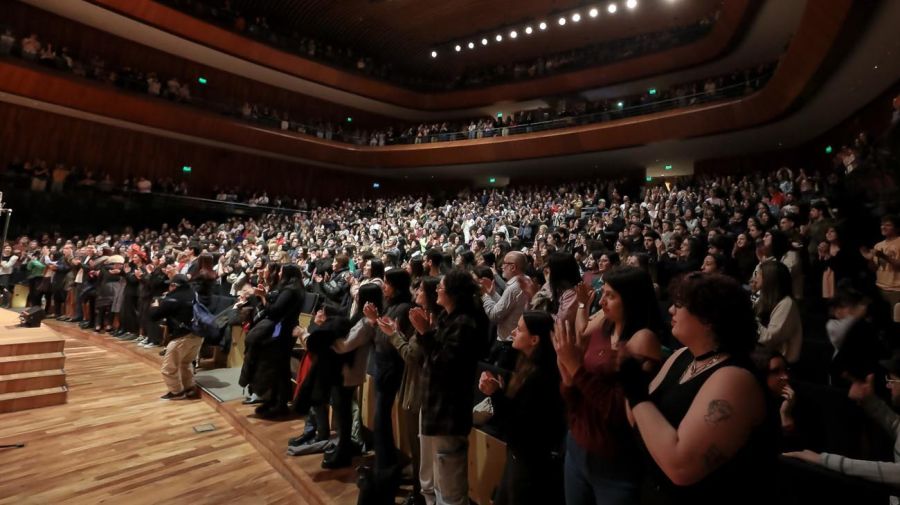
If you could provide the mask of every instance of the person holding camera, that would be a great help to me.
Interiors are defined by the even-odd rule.
[[[197,355],[203,339],[190,331],[193,317],[194,292],[186,275],[178,274],[170,278],[168,292],[164,297],[153,302],[150,308],[150,318],[154,321],[164,320],[168,329],[170,340],[168,344],[161,368],[161,373],[168,389],[167,393],[160,397],[161,400],[176,400],[197,396],[191,363]]]

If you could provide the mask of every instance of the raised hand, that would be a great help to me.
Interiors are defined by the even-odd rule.
[[[497,390],[502,388],[502,380],[489,371],[483,371],[479,380],[479,390],[484,394],[488,396],[494,394]]]
[[[326,314],[324,309],[319,309],[316,313],[313,321],[317,326],[321,326],[322,325],[326,322],[327,318]]]
[[[860,402],[874,394],[874,374],[868,374],[864,381],[854,380],[848,392],[848,397],[852,400]]]
[[[375,324],[379,314],[377,308],[371,302],[367,302],[363,308],[363,314],[366,319],[371,323],[369,324]]]
[[[576,301],[579,305],[582,304],[587,307],[590,307],[592,305],[596,295],[596,291],[593,290],[590,286],[583,282],[582,282],[575,286],[576,297]]]
[[[391,335],[397,332],[398,325],[396,319],[393,319],[388,316],[383,316],[377,319],[377,323],[379,328],[383,333],[387,335]]]
[[[412,325],[419,334],[426,334],[431,328],[432,323],[431,316],[427,314],[425,310],[420,307],[414,307],[409,312],[409,318]]]
[[[576,373],[583,365],[584,349],[580,346],[570,321],[561,321],[559,320],[555,323],[552,338],[560,367],[560,372],[568,375],[573,378]]]

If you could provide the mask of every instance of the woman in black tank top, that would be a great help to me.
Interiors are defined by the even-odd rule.
[[[672,290],[674,304],[671,309],[674,336],[685,346],[669,359],[648,389],[649,377],[635,358],[629,358],[620,365],[620,378],[631,408],[648,469],[642,489],[642,504],[764,503],[771,496],[767,488],[774,480],[767,474],[775,467],[777,451],[777,410],[768,409],[763,388],[748,358],[756,343],[756,324],[749,297],[733,279],[717,274],[692,273],[679,280]]]

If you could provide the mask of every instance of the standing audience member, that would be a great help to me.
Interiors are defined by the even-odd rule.
[[[497,326],[497,339],[492,345],[488,361],[504,369],[511,369],[515,364],[515,355],[512,351],[512,341],[517,322],[528,304],[528,299],[519,284],[519,277],[523,275],[528,263],[523,253],[515,251],[506,254],[502,262],[502,272],[507,284],[502,294],[498,294],[495,288],[495,282],[491,279],[481,279],[482,289],[481,300],[488,319]]]
[[[620,365],[619,375],[639,436],[647,468],[641,503],[676,504],[719,504],[725,498],[729,503],[758,504],[771,499],[770,485],[776,479],[768,473],[775,467],[777,427],[776,413],[767,405],[764,387],[753,371],[749,356],[757,340],[753,308],[747,293],[733,279],[720,275],[695,272],[687,275],[672,287],[672,335],[686,347],[671,355],[654,380],[644,369],[639,357],[626,357]]]
[[[563,483],[562,441],[566,430],[563,400],[559,392],[560,380],[552,338],[554,320],[545,312],[529,311],[520,316],[517,327],[513,332],[513,348],[520,353],[510,382],[505,386],[501,378],[488,372],[483,372],[479,382],[479,390],[492,399],[493,417],[506,436],[507,452],[506,465],[494,505],[539,505],[564,502]]]
[[[151,305],[150,318],[154,321],[165,319],[170,341],[166,349],[161,368],[162,375],[168,389],[167,393],[162,396],[161,400],[176,400],[197,396],[193,376],[192,361],[197,357],[203,338],[191,333],[191,322],[193,318],[194,293],[186,276],[178,273],[169,282],[169,291],[163,298]]]
[[[892,309],[896,304],[900,303],[900,235],[898,235],[898,227],[900,227],[900,218],[894,215],[885,215],[881,220],[881,232],[884,240],[876,244],[873,249],[861,248],[861,252],[871,268],[876,274],[876,284],[882,296]]]
[[[426,502],[444,505],[468,505],[468,439],[473,420],[474,388],[477,378],[477,359],[487,339],[487,320],[477,298],[481,290],[470,273],[456,268],[445,275],[437,288],[437,302],[446,312],[436,319],[420,308],[411,309],[409,316],[425,355],[423,379],[423,404],[421,422],[421,448],[423,461],[429,460],[433,473],[432,481],[422,480],[421,485]]]
[[[638,502],[640,466],[639,454],[627,422],[623,392],[615,380],[616,356],[623,351],[659,362],[661,358],[660,342],[657,336],[661,328],[661,314],[656,303],[652,281],[646,271],[632,267],[618,267],[605,273],[600,304],[601,310],[588,322],[587,313],[595,292],[583,283],[578,286],[577,302],[578,312],[573,330],[570,321],[557,320],[554,342],[564,397],[568,408],[569,432],[566,443],[565,470],[565,494],[567,505],[585,505],[597,503],[633,504]]]
[[[799,360],[803,338],[803,330],[799,307],[792,295],[792,286],[790,273],[784,263],[769,260],[762,263],[754,278],[754,288],[761,294],[754,307],[759,323],[759,343],[782,354],[790,364],[795,364]]]

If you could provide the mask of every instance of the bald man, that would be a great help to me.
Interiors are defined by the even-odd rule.
[[[515,365],[511,348],[512,335],[529,301],[527,296],[521,288],[519,281],[527,266],[527,261],[524,254],[516,250],[505,255],[501,266],[503,278],[507,281],[507,285],[501,296],[496,293],[494,282],[486,279],[482,281],[482,301],[485,312],[491,322],[497,325],[497,340],[491,350],[490,361],[503,368],[508,368]]]

